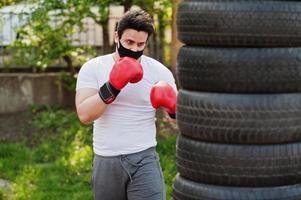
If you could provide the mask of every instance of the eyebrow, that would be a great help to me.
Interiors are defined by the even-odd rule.
[[[136,43],[135,41],[131,39],[128,39],[126,40],[134,43]],[[147,42],[137,42],[139,44],[145,44]]]

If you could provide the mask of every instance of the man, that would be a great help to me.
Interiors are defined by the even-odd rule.
[[[171,72],[159,62],[149,57],[142,55],[148,40],[154,29],[152,18],[145,12],[141,10],[130,10],[123,16],[118,25],[115,35],[116,50],[114,53],[94,58],[83,65],[78,76],[76,91],[76,106],[79,119],[82,123],[87,124],[93,122],[93,145],[94,155],[92,179],[92,184],[94,199],[99,200],[135,200],[139,199],[150,200],[158,200],[165,199],[164,181],[158,157],[155,150],[156,142],[155,109],[163,106],[170,116],[174,118],[176,110],[176,84]]]

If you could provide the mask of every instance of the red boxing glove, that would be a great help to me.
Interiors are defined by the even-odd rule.
[[[143,70],[141,65],[136,59],[128,57],[124,57],[120,59],[119,59],[114,65],[110,73],[109,80],[109,81],[104,84],[100,89],[98,93],[104,103],[109,104],[113,102],[120,91],[123,88],[130,82],[131,83],[136,83],[140,81],[143,77]]]
[[[167,112],[170,116],[170,117],[175,118],[176,108],[176,101],[177,97],[176,93],[172,87],[168,84],[162,81],[159,82],[153,85],[153,86],[151,89],[150,95],[150,99],[151,103],[154,108],[164,107]]]
[[[142,79],[143,75],[143,70],[141,65],[136,59],[128,57],[123,57],[116,62],[112,69],[110,73],[109,81],[110,83],[115,89],[120,90],[126,85],[130,82],[131,83],[136,83],[140,81]]]

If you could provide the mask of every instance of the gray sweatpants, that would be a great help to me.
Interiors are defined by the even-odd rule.
[[[165,200],[166,198],[164,181],[162,171],[160,166],[158,154],[156,152],[154,146],[141,152],[118,156],[107,157],[96,155],[94,155],[92,179],[92,187],[95,200]]]

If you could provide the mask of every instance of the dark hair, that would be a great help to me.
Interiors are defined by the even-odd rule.
[[[121,38],[122,34],[123,34],[124,30],[129,28],[134,29],[138,31],[143,31],[148,33],[148,38],[154,31],[154,23],[152,17],[146,12],[142,10],[128,10],[123,16],[119,22],[117,28],[118,37]]]

